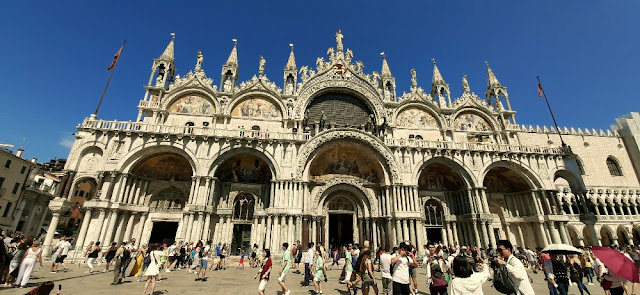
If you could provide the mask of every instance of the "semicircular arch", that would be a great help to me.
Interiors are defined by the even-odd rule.
[[[398,118],[400,115],[413,109],[416,109],[420,111],[425,112],[435,120],[436,126],[433,126],[434,129],[438,129],[442,128],[446,125],[443,119],[433,107],[433,106],[425,102],[417,101],[408,101],[403,103],[394,110],[391,118],[394,125],[398,125]],[[426,119],[418,118],[427,121],[424,123],[429,123],[429,118],[424,118]]]
[[[171,143],[163,142],[151,147],[141,144],[134,148],[122,157],[125,159],[118,162],[116,170],[125,173],[130,173],[137,164],[158,154],[176,154],[184,158],[190,165],[192,169],[192,175],[198,175],[199,169],[196,160],[195,154],[189,149],[176,143]]]
[[[214,109],[211,114],[221,114],[221,106],[215,94],[215,93],[206,90],[201,88],[189,88],[184,88],[177,91],[173,92],[166,97],[161,103],[160,107],[162,110],[169,111],[169,108],[181,99],[191,96],[196,96],[204,99],[212,105]]]
[[[440,157],[434,157],[427,159],[423,159],[416,165],[417,169],[412,173],[412,184],[418,185],[419,180],[420,176],[425,168],[430,165],[435,163],[444,165],[450,168],[455,172],[459,174],[464,182],[467,188],[472,188],[477,186],[473,174],[469,168],[462,162],[458,160],[439,156]]]
[[[539,176],[527,166],[518,164],[510,161],[502,160],[500,161],[492,162],[481,169],[478,175],[480,176],[479,181],[482,180],[482,182],[477,183],[483,183],[488,173],[494,168],[505,168],[511,170],[515,172],[525,180],[530,189],[536,189],[543,188],[542,182]]]
[[[375,196],[364,187],[362,183],[350,178],[336,178],[328,181],[316,191],[311,202],[312,206],[310,212],[314,212],[318,215],[322,215],[325,202],[329,196],[331,196],[334,192],[345,191],[352,193],[357,197],[356,204],[362,207],[364,216],[362,217],[377,217],[378,215],[377,209],[378,205]]]
[[[400,170],[392,153],[387,146],[382,143],[379,139],[367,133],[353,129],[331,129],[320,133],[303,145],[299,150],[297,158],[296,175],[298,179],[306,180],[308,177],[308,171],[314,156],[321,150],[320,147],[334,140],[347,139],[356,141],[364,144],[372,148],[384,161],[382,162],[385,173],[386,180],[390,183],[398,183],[401,181],[400,176]]]
[[[477,108],[466,106],[455,111],[455,112],[451,117],[451,123],[453,128],[457,128],[456,124],[456,120],[465,114],[469,114],[473,115],[478,116],[486,122],[488,123],[491,130],[478,130],[481,131],[497,131],[499,124],[494,118],[492,114],[487,112],[487,110],[481,108]],[[461,129],[456,129],[459,130]]]
[[[254,156],[261,160],[265,162],[269,168],[271,172],[272,179],[276,179],[280,175],[280,167],[275,163],[278,163],[273,156],[266,150],[258,150],[254,148],[248,147],[236,147],[232,145],[229,145],[222,149],[218,152],[218,156],[213,159],[210,163],[206,164],[207,169],[206,171],[207,175],[215,175],[220,167],[224,163],[235,156],[242,155],[247,155]]]
[[[242,103],[252,99],[258,99],[263,100],[271,104],[277,108],[279,113],[279,117],[277,119],[288,119],[287,109],[279,97],[277,97],[272,93],[267,91],[257,90],[252,89],[233,97],[226,105],[221,113],[228,116],[233,116],[232,111]]]

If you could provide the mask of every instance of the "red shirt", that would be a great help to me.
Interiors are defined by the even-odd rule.
[[[263,265],[262,270],[260,274],[260,278],[262,279],[269,280],[270,273],[268,274],[263,278],[263,277],[268,270],[272,267],[272,262],[270,258],[267,258]]]
[[[549,255],[545,253],[541,253],[540,255],[543,269],[544,269],[545,264],[547,260],[551,259]]]

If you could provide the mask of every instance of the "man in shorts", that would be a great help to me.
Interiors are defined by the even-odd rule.
[[[352,287],[351,278],[353,271],[352,253],[352,249],[351,246],[347,247],[348,246],[343,246],[343,251],[345,255],[345,275],[343,283],[347,284],[347,290],[350,294],[350,290]]]
[[[210,249],[211,241],[207,241],[207,245],[203,246],[203,248],[199,256],[200,257],[199,266],[200,268],[197,274],[197,276],[196,281],[200,280],[201,281],[207,281],[206,275],[206,271],[208,264],[209,253]]]
[[[56,273],[57,267],[57,263],[60,250],[61,252],[61,247],[64,242],[65,237],[61,237],[61,238],[58,243],[57,242],[52,252],[52,264],[51,273]]]
[[[266,289],[266,285],[268,282],[272,268],[272,262],[270,256],[270,250],[268,249],[264,249],[264,253],[265,259],[264,263],[263,263],[261,271],[254,277],[254,280],[258,278],[259,275],[260,279],[260,283],[258,289],[258,294],[260,295],[264,295],[264,290]]]
[[[288,290],[285,284],[286,275],[288,274],[291,264],[292,264],[291,259],[291,252],[288,248],[289,244],[285,242],[282,245],[283,252],[282,263],[283,268],[280,272],[280,275],[278,279],[278,282],[282,289],[282,294],[284,295],[288,295],[290,294],[290,290]]]
[[[67,271],[66,265],[64,264],[64,260],[65,260],[68,254],[68,252],[71,247],[71,243],[69,242],[69,238],[65,237],[61,240],[63,241],[58,250],[58,255],[55,261],[54,270],[52,271],[57,271],[59,265],[62,265],[63,269],[63,271]]]
[[[385,248],[384,253],[379,257],[380,265],[380,269],[382,280],[382,294],[387,295],[391,294],[392,275],[390,271],[391,265],[391,261],[392,257],[389,251],[389,244]],[[396,250],[394,247],[394,253]]]

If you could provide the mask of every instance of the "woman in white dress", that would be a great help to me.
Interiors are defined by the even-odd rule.
[[[40,240],[27,240],[26,244],[30,246],[30,247],[25,254],[20,265],[20,268],[18,276],[15,282],[15,285],[19,285],[21,289],[26,285],[30,278],[34,268],[36,261],[39,261],[41,269],[43,267],[42,256],[42,249],[40,246]]]
[[[151,244],[148,251],[150,258],[150,263],[144,274],[147,278],[143,294],[147,294],[147,290],[151,282],[151,293],[148,294],[153,294],[155,289],[157,279],[160,272],[161,259],[163,255],[162,251],[158,250],[158,244]]]

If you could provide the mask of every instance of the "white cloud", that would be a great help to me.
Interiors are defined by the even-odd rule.
[[[74,140],[75,139],[66,137],[59,141],[59,145],[70,149],[73,146]]]

